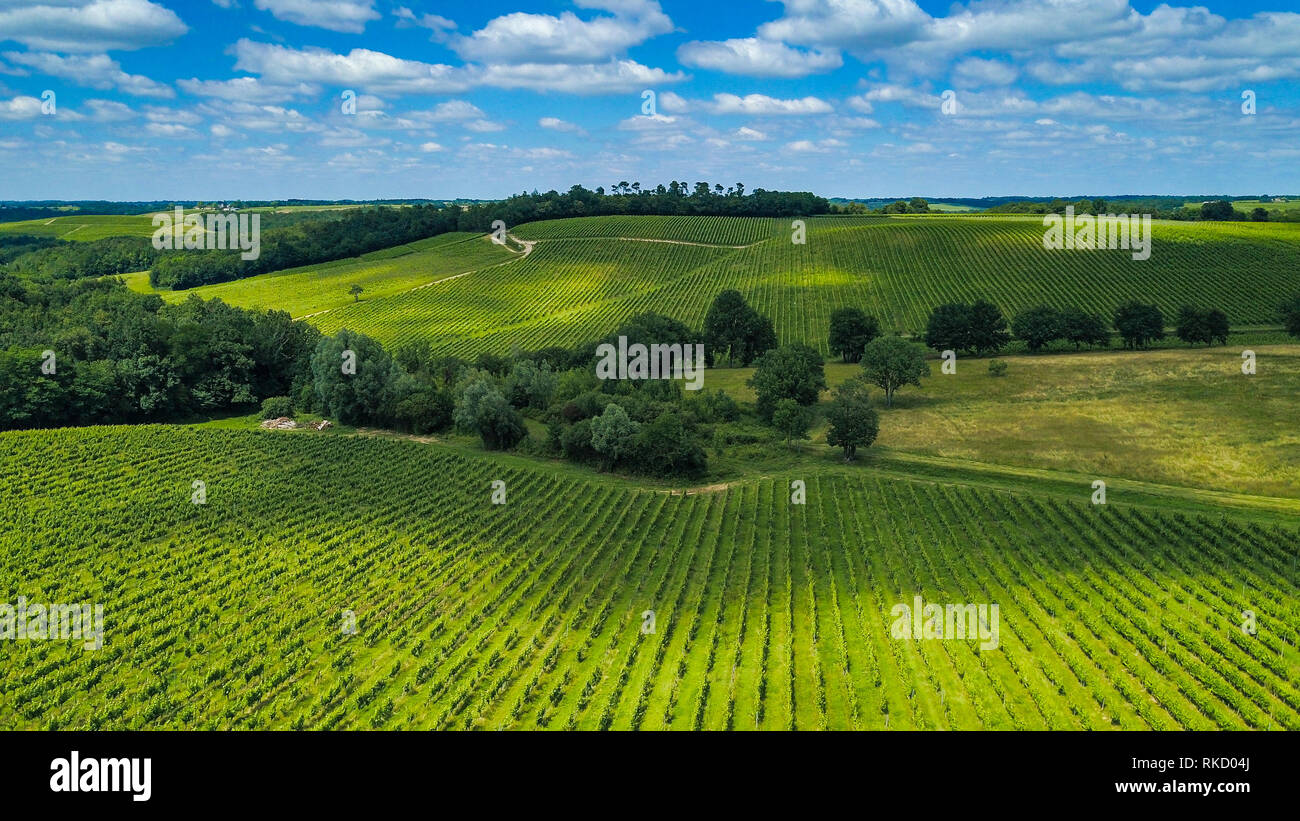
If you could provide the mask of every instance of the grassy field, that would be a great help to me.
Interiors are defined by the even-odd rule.
[[[877,444],[889,450],[953,460],[1070,473],[1084,478],[1084,487],[1095,477],[1110,481],[1116,477],[1244,495],[1300,499],[1300,432],[1295,423],[1295,398],[1300,392],[1300,345],[1258,346],[1256,376],[1241,374],[1240,348],[1227,348],[1002,357],[1009,365],[1006,377],[991,377],[984,359],[960,360],[955,374],[943,375],[936,361],[922,388],[904,388],[896,396],[893,408],[885,408],[876,390],[882,428]],[[706,372],[705,388],[724,390],[742,402],[753,402],[753,391],[744,384],[754,369],[714,369]],[[827,382],[832,386],[862,373],[859,365],[827,364]],[[825,450],[825,424],[816,425],[809,448]]]
[[[409,255],[367,278],[370,294],[358,304],[338,304],[338,279],[299,271],[301,287],[280,289],[273,278],[195,289],[241,305],[294,306],[294,312],[335,308],[311,321],[327,331],[350,326],[389,344],[422,337],[446,352],[461,354],[581,343],[605,334],[636,312],[657,311],[699,326],[712,299],[725,288],[738,288],[758,310],[772,318],[782,342],[801,341],[824,350],[830,312],[850,304],[878,315],[886,329],[918,333],[935,304],[986,297],[995,301],[1008,315],[1040,302],[1077,306],[1106,315],[1127,299],[1154,299],[1170,318],[1184,302],[1225,309],[1234,326],[1273,326],[1280,295],[1300,289],[1300,224],[1156,223],[1151,259],[1135,261],[1127,250],[1044,251],[1039,217],[838,217],[807,220],[807,244],[792,244],[789,223],[780,220],[725,218],[616,217],[561,220],[519,226],[512,235],[535,244],[529,257],[422,290],[404,292],[411,282],[428,281],[423,265],[456,270],[462,260],[433,261],[441,251],[430,245],[429,255]]]
[[[0,643],[0,724],[17,728],[416,727],[487,728],[1300,728],[1296,534],[1224,516],[1188,516],[1118,503],[1103,506],[928,476],[889,476],[858,466],[746,480],[703,493],[675,495],[612,477],[584,476],[519,457],[490,457],[412,441],[324,433],[281,434],[150,426],[0,434],[8,493],[0,514],[0,579],[32,601],[104,603],[106,634],[102,652],[59,641]],[[927,602],[998,603],[998,642],[892,639],[892,609],[919,594]],[[807,480],[807,505],[789,504],[789,481]],[[1238,629],[1243,609],[1259,614],[1257,636]],[[507,505],[490,504],[490,482],[506,482]],[[207,504],[190,504],[193,480],[207,482]],[[358,633],[343,634],[344,610],[356,614]],[[655,632],[641,632],[646,609],[655,612]]]

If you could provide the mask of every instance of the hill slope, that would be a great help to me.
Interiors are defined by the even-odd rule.
[[[743,482],[715,492],[682,496],[525,464],[519,459],[469,457],[435,445],[327,434],[243,433],[154,426],[0,434],[9,494],[0,512],[0,577],[31,601],[103,603],[106,647],[92,653],[69,641],[0,642],[0,722],[9,727],[351,727],[1178,728],[1300,727],[1298,586],[1289,565],[1300,543],[1295,532],[1114,504],[1101,507],[930,479],[884,478],[858,468],[808,475],[808,505],[790,505],[787,476]],[[892,609],[919,594],[928,603],[998,603],[998,641],[891,639]],[[1261,614],[1257,637],[1240,631],[1240,613],[1252,608]],[[490,504],[491,481],[506,482],[507,505]],[[206,481],[207,504],[191,505],[191,482]],[[341,632],[344,609],[357,615],[357,635]],[[642,632],[647,609],[655,612],[654,633]]]

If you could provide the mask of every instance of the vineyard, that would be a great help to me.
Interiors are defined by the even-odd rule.
[[[314,314],[355,303],[349,289],[356,284],[364,289],[360,296],[364,300],[405,292],[454,276],[514,259],[516,255],[478,234],[450,233],[408,244],[369,253],[360,257],[300,268],[295,268],[190,290],[157,292],[167,302],[181,302],[193,291],[208,299],[217,298],[241,307],[265,307],[288,311],[294,318]],[[144,272],[126,276],[129,286],[142,292],[154,293]]]
[[[1090,506],[1085,486],[1076,497],[1015,493],[928,476],[885,478],[867,469],[821,468],[799,477],[774,476],[681,496],[609,477],[589,477],[508,457],[492,459],[416,442],[325,433],[263,433],[146,426],[0,434],[0,584],[6,600],[103,603],[106,631],[103,650],[85,651],[77,641],[0,641],[0,726],[15,728],[839,728],[1300,729],[1300,533],[1220,515],[1194,517],[1119,503]],[[890,637],[891,607],[916,595],[930,602],[986,602],[1000,605],[1000,644],[991,650],[974,640],[897,640]],[[807,505],[789,504],[791,478],[807,479]],[[492,481],[506,483],[507,504],[490,503]],[[194,480],[206,482],[206,504],[191,503]],[[1243,610],[1257,614],[1257,634],[1242,631]],[[356,634],[342,630],[345,609],[356,613]],[[654,611],[654,632],[643,632],[646,610]]]
[[[505,352],[516,344],[526,349],[581,343],[609,332],[622,320],[646,310],[664,313],[699,327],[710,301],[723,289],[738,288],[759,311],[773,318],[781,341],[803,341],[824,350],[830,312],[845,305],[858,305],[880,317],[884,328],[916,333],[923,328],[930,309],[945,302],[990,297],[1009,315],[1034,304],[1076,305],[1108,316],[1115,306],[1128,299],[1154,300],[1170,318],[1184,302],[1219,307],[1235,326],[1274,325],[1279,297],[1300,283],[1300,224],[1155,224],[1151,259],[1135,262],[1127,250],[1044,251],[1040,220],[981,217],[809,219],[806,245],[792,244],[790,228],[783,221],[725,218],[605,217],[554,221],[521,226],[511,235],[537,242],[529,258],[423,290],[346,304],[314,321],[328,332],[347,326],[389,343],[424,337],[448,353]]]
[[[31,220],[0,223],[0,233],[6,233],[53,237],[66,240],[89,241],[116,236],[127,236],[150,237],[156,229],[152,222],[152,214],[137,215],[73,215]]]

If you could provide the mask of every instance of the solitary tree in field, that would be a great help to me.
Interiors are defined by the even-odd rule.
[[[849,379],[840,385],[826,411],[826,417],[830,427],[827,433],[827,444],[832,447],[843,448],[845,462],[852,461],[859,447],[869,447],[877,437],[879,429],[878,414],[870,402],[868,385],[857,379]]]
[[[807,439],[811,420],[811,415],[810,411],[793,399],[786,398],[777,402],[772,418],[773,426],[785,436],[787,447],[793,439]]]
[[[830,317],[829,334],[829,349],[831,353],[840,355],[845,363],[855,363],[859,361],[867,344],[880,335],[880,327],[877,318],[866,314],[858,308],[847,307],[833,311]]]
[[[359,301],[359,295],[364,291],[363,287],[358,284],[354,283],[350,288],[349,293],[354,296],[354,301]]]
[[[899,387],[910,384],[919,387],[921,377],[930,375],[930,365],[925,361],[922,349],[896,336],[884,336],[873,341],[865,349],[862,362],[864,376],[868,381],[884,390],[887,406],[892,406],[892,396]]]
[[[1126,348],[1133,349],[1149,347],[1150,343],[1164,338],[1164,323],[1163,316],[1158,306],[1131,301],[1116,308],[1114,316],[1114,325],[1124,342]]]

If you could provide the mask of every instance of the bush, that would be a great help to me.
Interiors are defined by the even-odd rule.
[[[286,417],[292,418],[294,415],[292,400],[286,396],[269,397],[262,402],[261,409],[261,419],[265,420]]]
[[[993,359],[989,361],[988,372],[991,376],[998,377],[1005,376],[1008,369],[1007,363],[1001,359]]]

